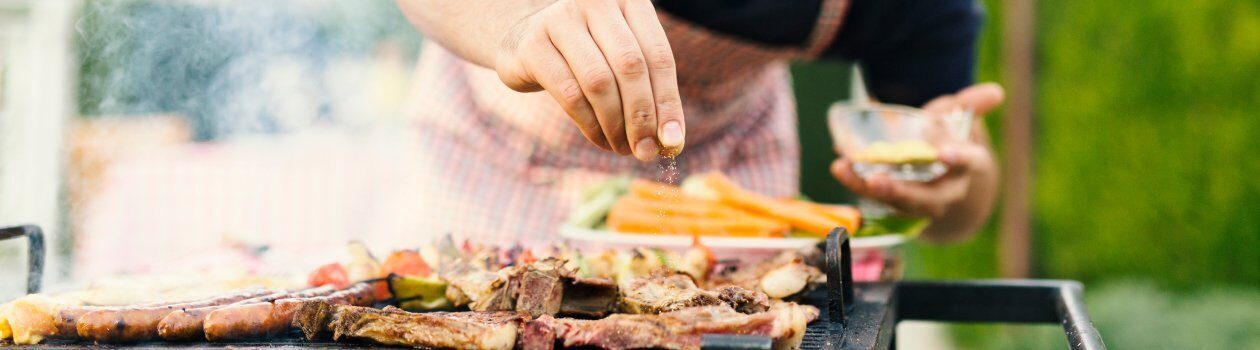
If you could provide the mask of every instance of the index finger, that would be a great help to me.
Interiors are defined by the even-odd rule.
[[[647,0],[622,0],[623,13],[642,50],[648,66],[649,77],[656,106],[658,140],[668,153],[676,154],[683,149],[685,141],[685,122],[677,79],[676,65],[670,45],[651,1]]]

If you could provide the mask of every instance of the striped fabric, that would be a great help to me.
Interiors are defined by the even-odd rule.
[[[637,177],[657,179],[661,166],[602,151],[587,142],[558,105],[545,93],[517,93],[502,85],[494,71],[468,63],[429,41],[423,48],[414,82],[411,112],[421,140],[420,148],[434,159],[430,165],[439,175],[421,180],[421,196],[432,207],[416,215],[435,236],[448,233],[480,241],[547,243],[554,239],[582,189],[610,176],[629,173]],[[718,169],[752,190],[775,196],[788,196],[797,193],[799,147],[796,136],[796,114],[787,67],[788,60],[810,58],[829,45],[838,32],[847,2],[843,0],[826,0],[808,47],[764,47],[693,26],[662,12],[661,18],[675,55],[687,124],[687,148],[677,159],[681,176]]]

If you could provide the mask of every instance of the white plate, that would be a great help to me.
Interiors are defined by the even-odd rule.
[[[609,248],[647,247],[674,249],[685,249],[692,246],[692,236],[650,234],[631,234],[566,226],[561,228],[560,236],[576,244]],[[809,247],[818,243],[821,238],[746,238],[724,237],[707,237],[701,236],[701,243],[713,250],[715,254],[721,256],[726,255],[733,256],[750,253],[754,254],[761,253],[773,254],[779,251]],[[850,247],[855,250],[882,250],[902,244],[907,240],[903,234],[884,235],[853,238]]]

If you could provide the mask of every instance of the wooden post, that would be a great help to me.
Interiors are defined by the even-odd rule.
[[[1004,206],[1002,211],[998,241],[999,268],[1002,276],[1008,278],[1026,278],[1030,276],[1031,262],[1031,226],[1030,221],[1032,136],[1035,80],[1033,65],[1035,46],[1035,0],[1012,0],[1004,2],[1002,52],[1003,72],[1008,98],[1001,133],[1005,155],[1003,165],[1003,185]]]

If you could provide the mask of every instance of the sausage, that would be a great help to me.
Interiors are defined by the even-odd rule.
[[[92,311],[117,309],[129,307],[153,307],[192,302],[190,301],[180,301],[176,302],[163,302],[147,303],[130,306],[76,306],[64,308],[58,311],[53,320],[56,331],[55,337],[66,339],[73,339],[78,337],[77,330],[78,319],[85,314]]]
[[[146,307],[133,307],[113,308],[90,311],[78,317],[76,328],[78,334],[81,338],[101,343],[128,343],[149,340],[157,337],[157,325],[165,316],[176,310],[226,304],[248,299],[272,293],[264,290],[253,291],[218,297],[192,302]]]
[[[213,311],[229,305],[217,305],[198,308],[190,308],[174,311],[167,315],[159,322],[157,332],[162,339],[169,341],[188,341],[204,338],[203,323],[206,315]],[[308,289],[296,292],[281,292],[236,302],[231,305],[263,303],[285,298],[306,297],[311,297],[327,295],[336,291],[333,287],[326,286]]]
[[[291,329],[294,312],[304,302],[322,301],[332,304],[369,305],[374,301],[372,297],[373,289],[371,285],[366,283],[359,283],[348,288],[325,296],[302,298],[289,298],[266,302],[230,305],[210,312],[204,317],[203,326],[206,339],[213,342],[249,339],[273,336]]]

